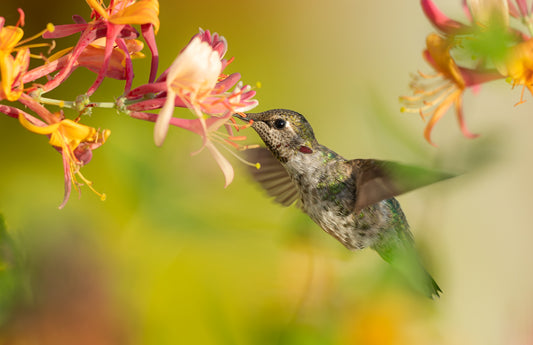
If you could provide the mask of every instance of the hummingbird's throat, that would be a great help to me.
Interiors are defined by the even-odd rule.
[[[312,154],[313,152],[313,151],[310,147],[304,145],[300,146],[299,151],[300,152],[306,154]]]

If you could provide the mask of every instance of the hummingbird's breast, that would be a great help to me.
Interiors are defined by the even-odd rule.
[[[355,181],[352,175],[351,166],[347,165],[345,159],[328,150],[324,152],[317,152],[307,155],[300,155],[286,163],[286,168],[298,189],[300,198],[300,206],[305,213],[324,230],[342,243],[348,249],[355,250],[370,246],[377,240],[379,232],[389,226],[387,216],[388,209],[384,201],[368,207],[355,214]]]

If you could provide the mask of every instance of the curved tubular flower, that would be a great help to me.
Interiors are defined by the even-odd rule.
[[[154,28],[156,34],[159,29],[160,23],[158,16],[159,14],[159,4],[157,0],[112,0],[108,8],[104,8],[101,4],[102,0],[85,0],[93,10],[95,16],[99,16],[109,23],[121,25],[132,24],[151,24]]]
[[[507,72],[513,86],[519,85],[523,85],[520,101],[514,105],[518,105],[524,103],[524,92],[526,87],[533,95],[533,38],[512,47],[510,52],[507,57],[505,64]]]
[[[157,0],[122,0],[112,1],[110,5],[107,9],[103,8],[99,1],[93,0],[86,0],[89,5],[93,10],[95,17],[100,16],[102,20],[106,23],[107,31],[106,37],[107,43],[105,49],[104,61],[97,79],[88,91],[88,95],[92,95],[103,80],[108,66],[110,56],[114,46],[114,42],[117,41],[121,30],[127,25],[133,24],[146,25],[142,32],[148,33],[152,29],[156,34],[160,24],[158,16],[159,14],[159,4]],[[145,38],[149,43],[151,50],[155,47],[155,43],[151,42],[153,35],[149,34]],[[152,65],[152,69],[157,68],[157,66]],[[150,75],[155,74],[155,72],[151,72]],[[131,85],[131,81],[127,84]]]
[[[154,130],[154,140],[157,146],[162,144],[168,130],[169,122],[173,113],[174,107],[188,107],[198,118],[204,129],[204,133],[208,132],[204,119],[204,113],[215,116],[220,116],[229,112],[233,113],[247,111],[257,106],[258,102],[251,99],[256,93],[248,86],[243,86],[237,83],[240,78],[240,74],[235,73],[229,76],[221,75],[222,70],[230,63],[223,58],[227,48],[227,41],[216,33],[211,36],[210,32],[201,30],[199,34],[195,35],[187,46],[174,61],[171,66],[159,79],[166,81],[166,100],[160,112]],[[133,97],[137,96],[136,90],[133,90]],[[227,91],[237,84],[232,92]]]
[[[436,5],[430,0],[421,0],[421,6],[426,16],[435,27],[443,33],[452,34],[460,32],[466,29],[467,26],[448,17],[440,11]]]
[[[59,85],[69,76],[76,64],[76,60],[89,45],[98,39],[105,38],[105,47],[102,62],[100,66],[97,78],[87,92],[89,96],[94,93],[106,76],[107,71],[111,62],[113,51],[120,48],[125,54],[126,66],[131,66],[131,58],[126,47],[125,39],[137,38],[138,32],[129,24],[140,24],[144,38],[150,49],[152,56],[151,73],[150,82],[153,81],[157,68],[158,57],[154,31],[157,32],[159,25],[159,5],[157,0],[123,0],[111,1],[110,7],[104,8],[99,0],[86,0],[93,11],[91,16],[95,19],[91,23],[86,23],[78,17],[75,18],[75,24],[57,26],[54,33],[47,33],[42,36],[46,38],[55,38],[67,36],[77,32],[82,32],[81,38],[73,49],[69,61],[54,78],[42,87],[45,92],[53,89]],[[130,67],[126,67],[127,73],[125,93],[127,93],[132,83],[133,73]]]
[[[105,49],[98,39],[95,41],[87,46],[78,56],[74,61],[72,58],[73,52],[71,47],[58,52],[48,58],[45,64],[37,67],[24,74],[23,79],[24,83],[35,80],[59,70],[64,71],[69,64],[70,74],[78,67],[84,67],[98,74],[105,58],[104,54]],[[125,80],[129,82],[129,75],[133,73],[130,61],[130,58],[135,58],[145,56],[140,52],[143,47],[142,42],[134,39],[124,39],[125,45],[122,49],[114,49],[111,55],[105,77],[121,80]],[[128,51],[127,56],[123,51]]]
[[[68,119],[59,119],[63,116],[57,115],[58,122],[50,125],[41,126],[32,121],[28,116],[21,112],[18,117],[21,125],[30,131],[38,134],[47,135],[49,138],[49,144],[55,148],[62,154],[65,180],[65,192],[63,201],[59,207],[60,209],[64,207],[69,198],[71,191],[72,184],[77,191],[82,184],[76,180],[76,175],[95,193],[100,196],[103,201],[106,195],[98,193],[92,186],[92,182],[86,179],[80,172],[80,168],[88,163],[91,159],[93,150],[105,143],[110,134],[109,130],[100,131],[93,128]]]
[[[201,119],[205,131],[205,124],[201,107],[201,102],[213,91],[219,76],[222,71],[221,56],[207,43],[196,36],[175,60],[170,67],[166,76],[167,96],[167,100],[159,113],[159,117],[154,127],[154,140],[157,146],[162,145],[168,129],[170,119],[173,113],[175,105],[174,100],[177,96],[190,108],[197,117]]]
[[[214,142],[218,142],[240,148],[235,142],[242,138],[232,136],[230,123],[232,114],[247,111],[257,106],[258,101],[253,99],[255,92],[249,85],[244,86],[239,80],[241,76],[237,72],[230,75],[221,74],[223,70],[231,61],[223,58],[227,50],[227,43],[224,37],[220,36],[216,33],[212,34],[208,31],[201,30],[191,40],[174,61],[170,67],[153,83],[146,84],[138,87],[126,94],[123,110],[132,117],[155,122],[154,131],[154,140],[157,145],[161,145],[165,139],[169,126],[173,125],[193,132],[201,136],[203,144],[201,149],[207,147],[224,173],[227,186],[233,178],[233,170],[228,162],[215,147]],[[173,117],[175,107],[189,108],[196,118],[192,119],[184,119]],[[161,109],[158,115],[142,112],[155,109]],[[217,132],[222,125],[226,127],[228,134],[224,134]]]
[[[23,91],[22,75],[26,72],[29,66],[30,58],[30,50],[26,47],[19,47],[14,58],[12,55],[23,36],[24,32],[19,26],[4,26],[5,21],[4,17],[0,17],[0,74],[1,78],[0,99],[6,99],[12,102],[17,100]]]
[[[404,96],[400,98],[406,105],[401,111],[418,112],[423,119],[430,118],[425,128],[424,136],[432,145],[431,136],[432,128],[453,105],[462,133],[469,138],[477,137],[466,128],[462,106],[462,98],[466,89],[479,90],[480,84],[509,76],[514,85],[520,84],[524,85],[520,102],[523,102],[524,89],[528,88],[533,94],[533,46],[526,43],[530,38],[522,32],[509,26],[509,15],[520,18],[533,31],[529,14],[525,0],[516,0],[518,8],[509,0],[463,0],[463,8],[469,23],[464,24],[449,18],[440,11],[431,0],[421,0],[422,9],[427,17],[440,34],[433,33],[427,36],[426,49],[423,54],[425,59],[436,71],[436,75],[427,75],[420,72],[414,77],[410,86],[414,92],[414,96]],[[439,78],[440,82],[430,84],[427,80]]]
[[[424,52],[424,59],[438,72],[434,75],[429,75],[419,72],[418,76],[414,76],[411,84],[414,94],[413,96],[402,96],[401,100],[408,105],[401,110],[407,112],[418,112],[423,119],[430,117],[424,132],[424,137],[430,144],[435,145],[431,140],[431,130],[453,104],[462,134],[470,139],[478,136],[469,131],[465,124],[462,107],[462,98],[464,91],[468,88],[476,88],[482,83],[504,77],[495,71],[482,71],[458,67],[450,54],[450,42],[436,34],[430,34],[426,39],[427,48]],[[440,78],[440,83],[428,85],[422,81],[436,78]]]

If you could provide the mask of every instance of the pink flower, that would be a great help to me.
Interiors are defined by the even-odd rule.
[[[200,120],[205,131],[201,102],[213,91],[219,76],[222,71],[221,57],[218,51],[214,50],[207,42],[203,42],[200,37],[195,37],[183,51],[175,60],[170,67],[166,77],[167,99],[163,107],[160,112],[154,128],[154,138],[156,145],[161,146],[168,130],[169,122],[174,110],[175,105],[174,101],[177,95],[185,104]]]
[[[443,13],[439,9],[431,0],[421,0],[421,6],[426,16],[435,27],[440,31],[444,33],[451,34],[457,33],[466,30],[467,26],[448,17]],[[470,14],[467,12],[468,16]]]
[[[130,25],[135,24],[141,25],[141,31],[152,54],[152,62],[149,82],[153,82],[157,71],[158,57],[157,47],[155,41],[155,34],[159,27],[159,5],[157,0],[112,0],[107,8],[102,7],[102,1],[92,0],[86,1],[93,10],[92,16],[94,20],[87,24],[81,17],[75,16],[75,24],[56,26],[56,30],[52,33],[44,33],[43,38],[58,38],[68,36],[78,32],[82,32],[80,39],[73,49],[68,61],[57,75],[44,86],[44,91],[52,90],[62,83],[70,74],[77,64],[77,60],[87,47],[97,39],[105,38],[105,45],[103,53],[103,57],[96,80],[87,92],[89,96],[93,94],[105,78],[114,50],[119,49],[123,51],[126,59],[125,63],[127,73],[125,90],[129,91],[132,83],[133,73],[131,66],[131,59],[125,39],[136,39],[139,33]]]
[[[161,108],[156,120],[154,131],[154,140],[157,146],[162,145],[171,124],[192,131],[202,137],[203,147],[207,147],[224,174],[227,187],[233,178],[233,170],[230,164],[218,150],[210,139],[235,146],[231,140],[231,133],[227,135],[230,139],[223,139],[217,131],[220,127],[225,126],[230,133],[231,131],[229,122],[233,113],[247,111],[257,106],[258,102],[252,99],[255,93],[250,86],[244,86],[239,80],[241,74],[235,73],[228,76],[221,73],[230,61],[223,59],[227,48],[227,43],[224,37],[201,30],[199,34],[195,35],[190,42],[174,61],[168,70],[164,72],[157,82],[139,87],[129,93],[126,98],[133,99],[138,99],[144,94],[150,93],[155,94],[154,98],[129,105],[126,109],[137,114],[130,113],[134,117],[152,120],[152,117],[136,113],[145,110]],[[197,118],[192,120],[173,118],[174,107],[188,107]]]

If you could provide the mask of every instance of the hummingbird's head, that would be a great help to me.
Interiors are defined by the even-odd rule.
[[[294,111],[283,109],[274,109],[259,113],[246,113],[246,117],[236,114],[234,116],[245,121],[254,121],[251,125],[274,155],[281,161],[285,162],[294,155],[299,153],[306,154],[313,153],[314,148],[317,144],[312,128],[304,116]]]

